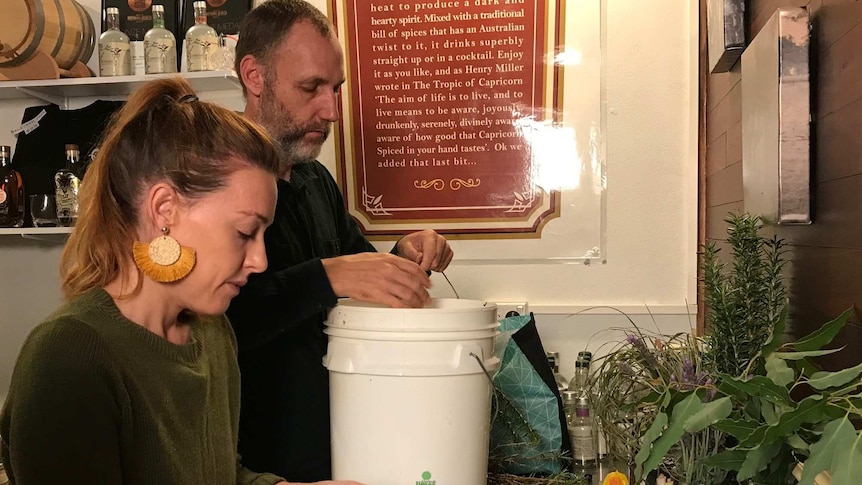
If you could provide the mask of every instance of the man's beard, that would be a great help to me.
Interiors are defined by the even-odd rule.
[[[321,131],[325,133],[324,140],[328,137],[330,130],[330,122],[322,121],[316,123],[310,122],[299,126],[294,116],[279,100],[272,89],[273,82],[266,81],[261,95],[258,121],[279,144],[283,152],[283,161],[285,170],[294,165],[315,161],[321,150],[323,143],[307,142],[303,140],[307,133],[314,131]]]

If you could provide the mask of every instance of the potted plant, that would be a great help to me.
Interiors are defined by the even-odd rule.
[[[821,471],[829,470],[837,484],[856,483],[862,474],[862,435],[852,427],[852,419],[862,417],[862,390],[860,386],[861,365],[835,372],[821,372],[812,359],[838,351],[825,349],[852,315],[850,310],[797,342],[781,343],[788,313],[782,274],[784,249],[781,240],[760,237],[761,219],[747,215],[732,215],[727,220],[732,261],[728,267],[718,259],[718,249],[712,244],[704,250],[704,271],[709,333],[703,337],[649,335],[637,329],[604,359],[595,380],[599,413],[612,452],[626,454],[634,465],[636,483],[650,470],[663,470],[677,482],[702,485],[729,483],[756,483],[774,485],[792,483],[795,461],[805,461],[799,483],[809,485]]]

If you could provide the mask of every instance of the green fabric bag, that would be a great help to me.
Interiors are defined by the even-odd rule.
[[[495,353],[501,360],[500,368],[494,377],[494,394],[490,440],[490,472],[522,475],[551,475],[567,470],[571,462],[571,446],[560,395],[536,328],[533,313],[527,316],[513,316],[501,320]]]

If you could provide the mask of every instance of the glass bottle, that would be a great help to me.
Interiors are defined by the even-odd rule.
[[[99,72],[100,76],[122,76],[131,74],[131,64],[130,41],[129,37],[123,32],[119,30],[119,10],[115,7],[107,7],[105,11],[106,24],[107,30],[100,35],[99,42]]]
[[[231,71],[234,67],[235,51],[235,47],[229,46],[227,44],[226,38],[224,34],[220,34],[219,37],[218,47],[210,57],[210,61],[214,70],[219,71]]]
[[[147,74],[166,73],[173,73],[177,72],[176,50],[176,40],[173,34],[164,27],[164,9],[163,5],[152,4],[153,26],[144,36],[145,70]]]
[[[0,227],[22,227],[23,225],[25,210],[24,187],[23,180],[20,174],[11,165],[11,146],[0,146]]]
[[[552,370],[553,374],[555,380],[557,385],[558,391],[562,392],[568,389],[568,380],[563,375],[559,373],[559,352],[546,352],[546,356],[548,363]]]
[[[589,385],[589,376],[592,353],[583,351],[578,353],[578,358],[575,364],[575,372],[573,377],[569,384],[569,389],[579,392],[579,396],[587,394]]]
[[[212,57],[219,47],[219,41],[217,33],[212,27],[207,25],[206,8],[206,1],[195,1],[193,4],[195,15],[195,24],[186,31],[185,41],[188,69],[189,72],[200,71],[211,71],[215,70]]]
[[[574,463],[576,467],[593,467],[596,463],[598,454],[597,431],[595,420],[591,415],[589,399],[585,397],[578,397],[575,402],[575,414],[569,426],[569,433],[572,444],[572,452]]]
[[[79,206],[78,201],[78,197],[81,180],[81,168],[78,145],[68,143],[65,147],[66,157],[66,165],[56,172],[54,179],[55,183],[56,206],[58,221],[61,226],[74,226],[77,220]]]

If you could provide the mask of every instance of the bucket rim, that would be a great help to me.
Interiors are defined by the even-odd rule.
[[[412,308],[394,308],[379,306],[367,306],[371,304],[348,298],[343,299],[339,299],[333,310],[352,311],[364,313],[377,313],[382,311],[391,312],[415,314],[436,313],[443,311],[454,313],[467,313],[489,311],[495,311],[497,306],[496,303],[483,300],[451,298],[435,298],[431,300],[434,302],[459,302],[458,305],[465,303],[476,303],[476,306],[434,307]]]
[[[342,324],[331,323],[328,319],[325,323],[326,329],[347,330],[374,333],[452,333],[480,332],[491,330],[498,331],[500,326],[499,322],[490,323],[481,325],[454,327],[450,326],[432,327],[418,325],[410,326],[383,326]]]
[[[386,342],[404,342],[408,341],[417,342],[433,342],[466,341],[493,339],[499,336],[502,333],[496,329],[484,329],[467,332],[380,332],[358,331],[353,329],[341,328],[330,328],[324,329],[324,333],[333,338],[352,340],[360,340]]]

